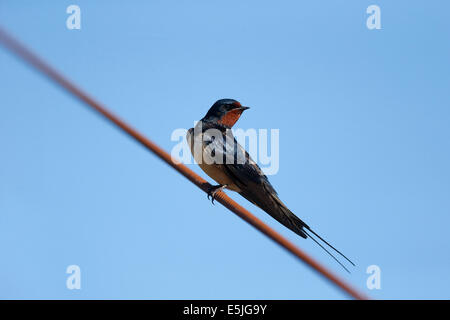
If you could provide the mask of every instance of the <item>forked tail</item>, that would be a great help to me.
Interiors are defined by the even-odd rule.
[[[347,257],[341,252],[324,239],[313,230],[305,223],[299,218],[291,212],[291,218],[296,226],[298,228],[302,231],[301,232],[305,234],[317,244],[340,265],[348,272],[350,273],[350,272],[336,256],[334,255],[316,239],[311,235],[315,236],[330,248],[337,253],[346,260],[352,265],[355,266],[355,264]],[[308,233],[311,232],[312,234]]]

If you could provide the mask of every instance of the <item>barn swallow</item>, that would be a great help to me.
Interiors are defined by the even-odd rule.
[[[353,265],[355,264],[315,232],[304,222],[288,209],[286,205],[280,200],[275,190],[264,173],[243,147],[235,140],[231,129],[245,110],[250,108],[242,105],[238,101],[231,99],[221,99],[214,103],[205,116],[192,128],[188,130],[186,137],[194,158],[204,172],[219,184],[212,187],[208,193],[208,197],[214,203],[215,196],[220,190],[227,189],[237,192],[246,199],[263,210],[283,225],[305,239],[309,237],[323,249],[347,271],[349,270],[329,251],[318,241],[320,240]],[[316,236],[319,240],[315,239],[312,235]]]

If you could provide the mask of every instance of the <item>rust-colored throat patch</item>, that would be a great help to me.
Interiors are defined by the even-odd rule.
[[[226,126],[231,127],[235,124],[240,117],[243,111],[242,109],[233,109],[225,114],[218,122],[218,123]]]

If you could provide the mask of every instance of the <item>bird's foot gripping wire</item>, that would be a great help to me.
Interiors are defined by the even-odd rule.
[[[213,205],[214,203],[215,197],[218,192],[223,190],[223,189],[228,186],[226,184],[224,185],[220,185],[212,186],[208,192],[207,194],[207,198],[210,199],[210,197]]]

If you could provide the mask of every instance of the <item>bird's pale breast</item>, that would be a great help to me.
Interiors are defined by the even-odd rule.
[[[202,139],[202,134],[193,135],[193,129],[190,129],[188,132],[186,137],[192,154],[195,160],[203,171],[210,177],[215,180],[218,184],[223,185],[227,185],[226,188],[240,193],[240,189],[226,173],[223,167],[226,164],[215,164],[209,153],[205,151],[204,145]],[[197,155],[194,147],[196,143],[201,147],[201,151]]]

